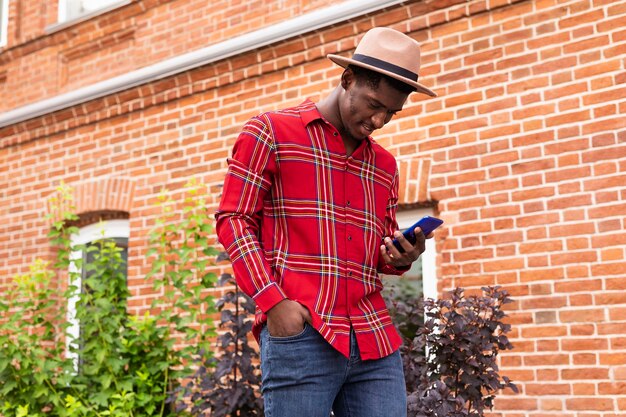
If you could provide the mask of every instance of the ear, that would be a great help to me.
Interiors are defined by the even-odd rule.
[[[344,90],[348,90],[352,84],[356,82],[356,77],[354,73],[350,67],[347,67],[343,72],[341,78],[341,85]]]

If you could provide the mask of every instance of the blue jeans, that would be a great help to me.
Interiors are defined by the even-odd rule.
[[[266,325],[260,335],[261,347],[262,391],[264,400],[266,417],[329,417],[332,409],[336,417],[406,417],[406,396],[404,376],[401,358],[399,352],[377,360],[361,361],[355,334],[351,332],[350,359],[346,358],[321,337],[315,329],[307,324],[300,334],[282,338],[270,336]]]

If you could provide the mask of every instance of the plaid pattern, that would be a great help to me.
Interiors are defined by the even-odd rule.
[[[257,314],[253,332],[257,339],[267,311],[284,298],[298,301],[309,309],[313,318],[312,324],[331,345],[348,357],[350,326],[354,328],[363,360],[388,356],[399,347],[401,340],[394,327],[380,292],[382,288],[378,273],[399,275],[403,272],[384,264],[378,250],[383,238],[398,228],[395,219],[398,185],[398,173],[395,158],[370,138],[366,139],[349,158],[337,130],[323,119],[313,102],[307,101],[296,107],[263,114],[248,121],[237,139],[230,159],[221,201],[216,215],[219,240],[230,255],[236,279],[243,291],[254,299],[257,305]]]

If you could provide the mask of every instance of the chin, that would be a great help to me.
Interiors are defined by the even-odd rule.
[[[356,129],[356,131],[352,132],[351,133],[352,137],[357,140],[361,141],[366,139],[367,137],[371,135],[371,131],[370,133],[364,133],[362,129]]]

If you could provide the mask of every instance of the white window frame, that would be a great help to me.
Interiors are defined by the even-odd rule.
[[[130,232],[129,220],[125,219],[119,219],[96,223],[80,228],[79,232],[71,236],[71,246],[84,245],[90,242],[104,239],[125,238],[129,240]],[[78,355],[70,350],[72,346],[77,347],[74,341],[78,340],[80,333],[80,324],[76,317],[76,304],[79,298],[78,293],[72,297],[68,299],[67,319],[69,325],[67,330],[66,347],[66,357],[73,361],[75,371],[78,371],[79,360]],[[72,251],[70,255],[70,259],[68,284],[77,288],[82,288],[81,270],[78,269],[75,263],[76,260],[82,259],[83,255],[82,251]]]
[[[9,10],[8,6],[9,4],[9,0],[0,0],[0,48],[6,46],[8,41],[8,14]]]
[[[69,3],[77,0],[59,0],[58,5],[58,25],[63,25],[64,27],[66,23],[71,24],[86,20],[114,9],[130,3],[132,0],[120,0],[107,4],[106,4],[99,8],[94,10],[73,16],[69,14],[70,7]]]
[[[438,299],[437,281],[437,274],[436,261],[437,257],[435,241],[433,237],[432,239],[426,239],[426,247],[425,252],[421,254],[422,268],[422,276],[423,294],[424,298],[429,298]],[[424,216],[428,215],[432,216],[433,212],[432,208],[419,208],[417,209],[403,210],[396,212],[396,219],[398,224],[399,230],[403,231],[412,225]]]

